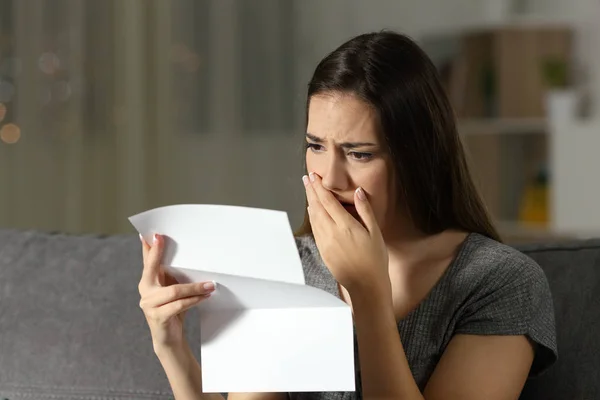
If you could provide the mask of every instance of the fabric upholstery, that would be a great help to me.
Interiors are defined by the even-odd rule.
[[[150,336],[139,302],[137,287],[142,269],[141,248],[137,236],[96,237],[9,231],[3,230],[0,236],[0,398],[14,399],[166,399],[172,397],[165,374],[153,353]]]
[[[528,382],[521,398],[527,400],[600,399],[600,240],[590,240],[556,244],[532,245],[517,247],[538,262],[545,271],[553,295],[556,319],[558,350],[559,356],[554,366],[541,376]]]

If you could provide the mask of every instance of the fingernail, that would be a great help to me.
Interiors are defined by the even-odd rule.
[[[309,181],[308,182],[308,178],[305,174],[302,178],[303,182],[305,186],[308,185]]]
[[[203,284],[203,288],[206,290],[208,290],[212,291],[216,289],[216,285],[215,282],[207,282]]]
[[[155,234],[153,236],[153,244],[157,244],[159,239],[158,240],[158,236],[159,235]]]
[[[359,186],[356,190],[357,195],[359,199],[363,201],[366,200],[366,196],[364,190],[360,187]]]
[[[315,180],[315,174],[314,172],[310,172],[309,175],[311,183],[312,182],[316,181]]]

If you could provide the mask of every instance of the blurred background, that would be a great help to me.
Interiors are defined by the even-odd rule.
[[[197,0],[0,0],[0,228],[107,234],[134,232],[126,217],[150,208],[177,203],[215,203],[269,208],[288,211],[293,228],[299,225],[305,208],[302,176],[305,87],[317,62],[346,39],[363,32],[388,28],[408,34],[423,46],[438,67],[455,108],[475,178],[501,232],[509,242],[600,235],[600,157],[600,45],[600,2],[594,0]]]

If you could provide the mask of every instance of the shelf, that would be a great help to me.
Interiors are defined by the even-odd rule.
[[[458,121],[458,132],[462,135],[512,135],[535,134],[545,134],[547,131],[547,120],[544,118],[501,118],[499,119],[463,119]]]

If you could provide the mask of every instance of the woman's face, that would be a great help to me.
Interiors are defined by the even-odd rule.
[[[366,192],[382,232],[395,218],[397,207],[390,157],[378,132],[376,114],[365,102],[350,94],[325,94],[313,96],[310,100],[308,112],[306,164],[308,172],[314,172],[321,176],[323,184],[345,207],[358,220],[358,215],[354,206],[354,191],[360,186]]]

